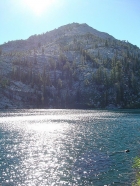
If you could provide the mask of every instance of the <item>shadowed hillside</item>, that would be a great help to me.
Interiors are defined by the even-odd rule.
[[[58,28],[52,31],[37,35],[32,36],[26,40],[10,41],[0,46],[0,108],[81,108],[140,108],[140,88],[139,84],[140,80],[140,49],[126,41],[120,41],[106,33],[97,31],[86,24],[73,23]]]

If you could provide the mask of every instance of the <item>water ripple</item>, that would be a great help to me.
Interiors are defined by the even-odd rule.
[[[106,185],[115,185],[119,186],[122,185],[127,186],[131,185],[134,179],[134,175],[132,167],[133,159],[138,154],[139,144],[140,116],[138,112],[115,111],[73,110],[47,110],[9,110],[0,112],[0,183],[4,186],[35,186],[39,185],[43,186],[50,185],[59,186],[68,185],[72,186],[83,185],[93,185],[97,186]],[[130,149],[130,153],[125,153],[124,149]]]

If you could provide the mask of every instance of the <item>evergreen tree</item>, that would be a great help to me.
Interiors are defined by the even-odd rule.
[[[2,54],[2,49],[0,47],[0,57]]]

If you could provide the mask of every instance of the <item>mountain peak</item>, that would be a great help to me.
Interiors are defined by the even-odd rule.
[[[108,38],[113,39],[115,38],[107,33],[103,32],[101,32],[89,26],[89,25],[85,23],[79,24],[81,23],[71,23],[66,25],[65,25],[58,28],[58,31],[60,28],[62,32],[62,30],[70,31],[70,32],[66,34],[73,35],[83,35],[89,33],[101,38],[106,39],[110,39]]]

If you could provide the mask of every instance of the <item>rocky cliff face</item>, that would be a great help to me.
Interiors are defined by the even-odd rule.
[[[26,40],[11,41],[0,46],[1,51],[0,56],[0,61],[1,65],[0,72],[0,108],[80,108],[139,108],[140,104],[139,84],[140,76],[140,49],[137,47],[125,41],[120,41],[106,33],[100,32],[90,27],[86,24],[73,23],[73,24],[66,25],[52,31],[39,35],[32,36]]]

